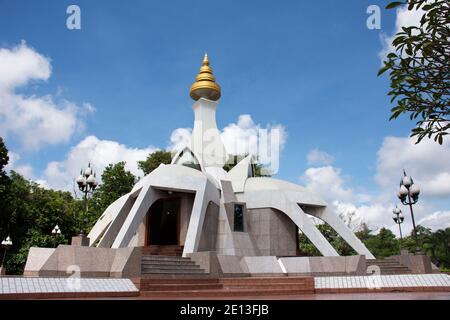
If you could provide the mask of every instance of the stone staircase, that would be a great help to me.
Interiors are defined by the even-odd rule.
[[[166,298],[182,298],[205,297],[239,297],[243,296],[250,297],[264,297],[286,295],[291,295],[310,294],[314,293],[314,279],[311,277],[269,277],[260,278],[252,277],[244,278],[227,278],[219,279],[215,278],[175,279],[140,278],[140,295],[145,297]]]
[[[227,296],[255,296],[253,297],[264,296],[291,295],[310,294],[314,293],[314,277],[247,277],[245,278],[224,278],[220,280],[224,287],[223,293]]]
[[[144,254],[143,253],[141,263],[141,277],[154,277],[169,276],[173,277],[180,276],[189,276],[196,275],[207,276],[208,274],[198,265],[193,261],[189,258],[184,258],[176,256],[160,256]]]
[[[387,259],[374,259],[366,260],[367,265],[367,269],[371,267],[371,269],[369,269],[368,273],[373,273],[369,270],[377,270],[372,266],[378,266],[380,269],[380,274],[383,275],[409,274],[411,274],[411,270],[394,259],[390,258],[385,258]]]
[[[212,292],[223,288],[222,284],[220,284],[218,279],[212,279],[207,277],[197,278],[157,278],[141,277],[139,285],[140,293],[141,296],[150,297],[191,297],[196,295],[200,292]]]

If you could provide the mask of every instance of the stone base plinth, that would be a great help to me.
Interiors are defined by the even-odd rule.
[[[131,278],[140,276],[141,272],[141,247],[111,248],[103,248],[74,245],[59,245],[56,249],[50,248],[41,248],[31,247],[28,256],[24,271],[24,276],[43,277],[67,277],[78,269],[78,276],[84,278],[105,278],[109,277],[116,278]]]
[[[89,246],[89,238],[85,236],[79,236],[81,235],[72,237],[71,245],[74,246]]]

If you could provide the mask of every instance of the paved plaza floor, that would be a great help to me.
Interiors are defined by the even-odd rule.
[[[0,277],[0,298],[14,299],[55,298],[87,298],[94,297],[98,299],[102,297],[131,299],[154,300],[195,300],[253,300],[257,299],[274,300],[379,300],[389,299],[400,300],[450,300],[450,276],[446,274],[410,274],[408,275],[355,276],[335,277],[316,277],[310,291],[302,293],[298,292],[279,291],[268,295],[267,291],[255,290],[249,292],[229,289],[224,287],[213,291],[195,289],[189,290],[176,289],[176,296],[172,295],[165,291],[159,295],[146,295],[139,291],[130,279],[98,278],[56,278]]]

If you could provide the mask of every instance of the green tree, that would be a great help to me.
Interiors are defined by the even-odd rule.
[[[326,239],[338,253],[340,255],[345,256],[357,254],[347,243],[342,237],[338,235],[336,231],[330,226],[326,223],[322,223],[315,226],[318,228],[318,229]],[[321,254],[304,234],[300,232],[299,237],[299,249],[303,254],[313,256],[320,256]]]
[[[430,255],[431,259],[436,265],[440,267],[450,269],[450,228],[447,228],[443,230],[438,230],[430,236],[428,246],[423,248],[426,253]]]
[[[91,204],[91,208],[88,213],[88,216],[84,217],[83,221],[87,221],[87,226],[86,230],[89,230],[108,206],[122,196],[130,192],[137,180],[135,176],[129,171],[125,170],[125,162],[121,162],[108,165],[103,172],[101,177],[102,181],[101,185],[96,189],[90,202]]]
[[[0,137],[0,175],[4,177],[6,176],[5,170],[4,170],[9,161],[8,150],[6,147],[5,142],[4,142],[2,137]],[[0,187],[1,188],[1,184]],[[1,189],[0,190],[1,193]]]
[[[8,154],[8,150],[4,142],[2,137],[0,137],[0,236],[2,240],[5,237],[7,232],[8,217],[7,210],[8,210],[7,205],[7,191],[9,188],[10,182],[9,178],[4,170],[5,166],[8,164],[9,160]]]
[[[375,257],[380,259],[388,257],[394,255],[399,254],[399,243],[394,234],[390,230],[385,228],[381,228],[378,234],[371,237],[366,240],[365,244],[368,249]]]
[[[154,170],[161,164],[170,164],[172,156],[170,152],[168,151],[162,150],[158,150],[148,155],[147,159],[144,161],[138,161],[138,168],[142,170],[144,173],[146,175],[150,173]]]
[[[74,223],[71,207],[73,199],[69,192],[65,192],[45,189],[33,182],[29,182],[16,172],[12,171],[10,175],[11,183],[8,192],[8,206],[6,214],[8,220],[7,229],[13,241],[13,246],[8,252],[8,257],[6,266],[9,273],[18,274],[22,273],[29,249],[32,246],[52,247],[60,243],[68,243],[68,239],[73,235]],[[63,235],[56,239],[51,235],[51,231],[57,223],[61,229]]]
[[[391,91],[387,94],[392,97],[391,102],[396,101],[396,105],[391,109],[391,120],[396,118],[402,114],[408,114],[411,120],[416,120],[416,125],[411,132],[411,136],[417,136],[417,144],[425,137],[432,138],[442,145],[444,136],[450,132],[450,5],[449,0],[409,0],[398,2],[394,2],[388,5],[389,10],[405,3],[410,11],[422,9],[424,13],[418,26],[405,26],[396,35],[392,43],[396,51],[389,53],[383,67],[378,74],[380,75],[387,71],[390,72]]]
[[[372,232],[366,223],[363,222],[359,228],[359,230],[355,232],[355,235],[364,243],[373,237]]]

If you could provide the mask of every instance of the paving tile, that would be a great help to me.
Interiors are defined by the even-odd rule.
[[[383,288],[419,288],[419,289],[423,288],[450,287],[450,276],[443,274],[434,274],[418,275],[412,274],[414,275],[390,275],[368,276],[348,276],[344,277],[340,276],[332,277],[317,277],[314,279],[316,288],[327,289],[334,289],[367,288],[375,286],[379,286]]]
[[[115,279],[111,278],[107,279],[103,279],[81,278],[79,283],[80,287],[78,288],[70,286],[77,285],[73,278],[70,278],[73,282],[69,282],[69,278],[41,278],[13,277],[2,277],[0,280],[0,298],[5,294],[20,294],[26,294],[38,297],[42,295],[57,294],[60,296],[63,294],[68,294],[68,297],[75,292],[82,295],[87,293],[91,294],[96,292],[105,293],[114,293],[118,296],[122,293],[137,293],[138,289],[134,285],[129,279]]]

